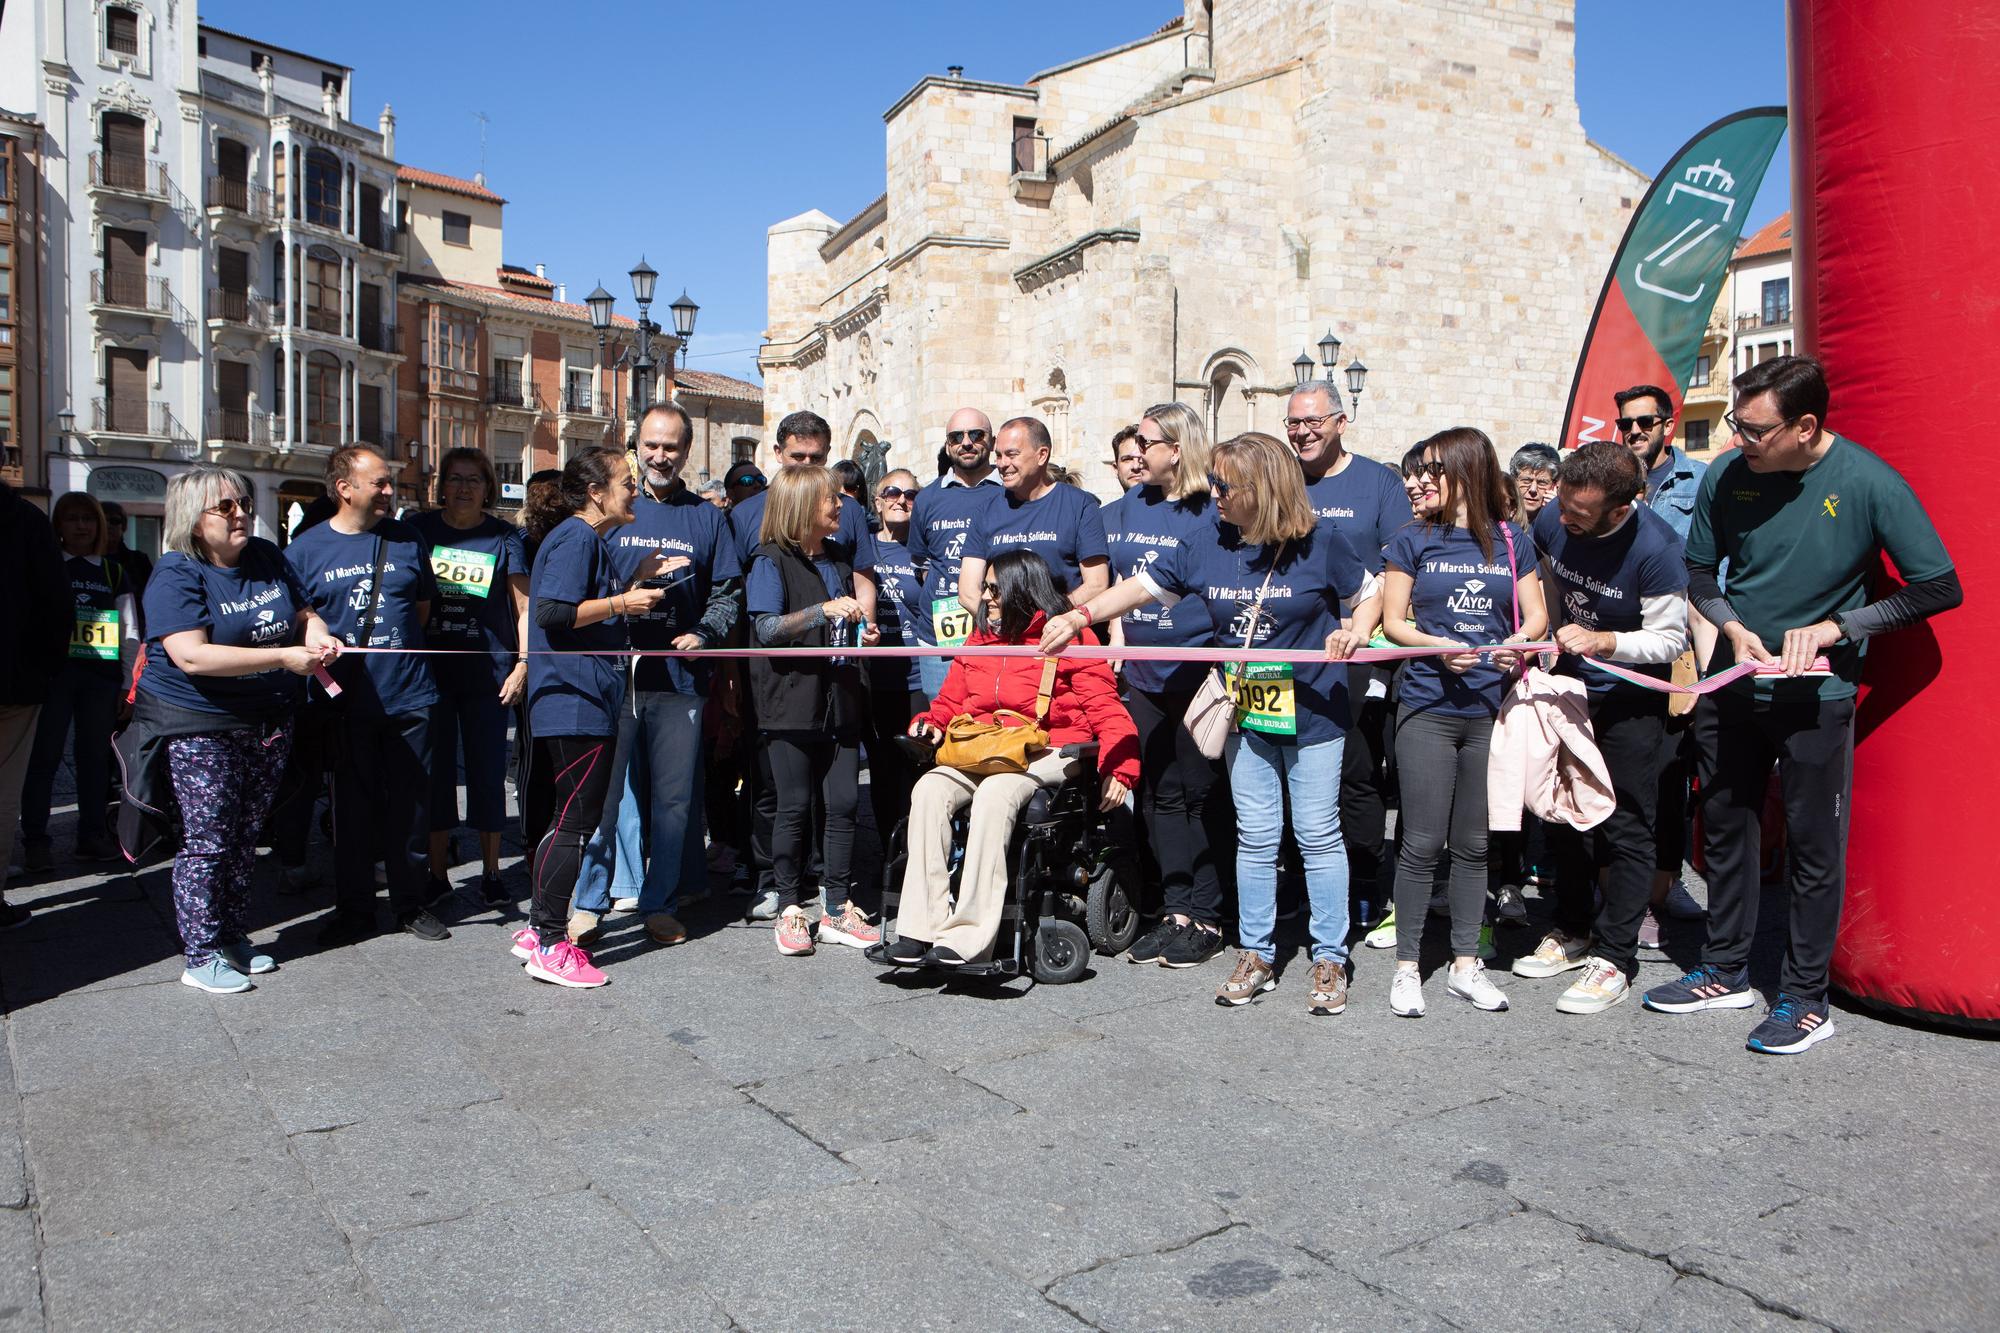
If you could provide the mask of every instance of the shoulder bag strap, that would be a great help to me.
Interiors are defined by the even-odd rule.
[[[1513,632],[1517,634],[1521,631],[1521,620],[1518,601],[1518,584],[1519,574],[1509,525],[1504,520],[1500,525],[1500,530],[1507,549],[1510,573],[1510,596],[1512,600],[1513,616]]]
[[[1045,718],[1051,703],[1054,683],[1056,677],[1058,661],[1056,657],[1051,656],[1044,658],[1041,678],[1035,705],[1035,719],[1038,726]]]
[[[367,612],[360,624],[357,647],[370,647],[380,601],[386,553],[386,542],[378,533],[371,577],[371,592]]]
[[[1256,627],[1261,619],[1261,610],[1277,565],[1288,547],[1288,542],[1281,542],[1273,555],[1270,569],[1268,570],[1253,604],[1252,613],[1246,632],[1243,646],[1246,650],[1251,646]]]

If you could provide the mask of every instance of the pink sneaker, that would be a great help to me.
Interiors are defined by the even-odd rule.
[[[525,970],[530,976],[559,985],[574,988],[592,988],[606,984],[608,976],[592,964],[587,953],[565,939],[545,948],[538,948],[528,961]]]
[[[524,961],[530,960],[539,946],[538,932],[531,927],[525,927],[514,932],[511,938],[511,952],[513,956]]]
[[[802,956],[814,954],[815,950],[811,923],[802,908],[794,906],[785,909],[780,915],[775,925],[774,930],[777,947],[781,954],[789,956]]]
[[[857,949],[865,949],[880,942],[882,938],[881,927],[869,923],[853,903],[847,903],[839,913],[823,917],[818,925],[817,937],[820,942],[843,945]]]

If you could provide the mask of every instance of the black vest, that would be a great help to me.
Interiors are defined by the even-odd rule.
[[[748,669],[757,722],[761,731],[810,733],[846,739],[857,736],[867,711],[858,664],[834,665],[827,624],[815,626],[790,647],[827,649],[827,655],[784,659],[751,657]],[[797,550],[774,543],[761,543],[754,555],[770,559],[782,577],[785,615],[828,601],[827,589],[813,561]],[[824,553],[834,565],[842,588],[852,589],[851,553],[841,543],[828,541]]]

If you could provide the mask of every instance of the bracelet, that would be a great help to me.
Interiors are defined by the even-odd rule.
[[[1089,628],[1093,623],[1093,617],[1087,602],[1076,608],[1083,615],[1084,627]]]

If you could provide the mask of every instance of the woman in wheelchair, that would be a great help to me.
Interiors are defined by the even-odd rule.
[[[930,710],[911,721],[908,734],[938,745],[955,718],[1010,725],[1032,721],[1044,689],[1047,747],[1030,753],[1027,772],[976,776],[941,764],[925,773],[913,787],[907,835],[908,850],[897,929],[899,938],[882,951],[885,962],[951,968],[989,960],[1007,896],[1007,850],[1018,818],[1038,789],[1058,787],[1080,763],[1062,754],[1063,747],[1095,741],[1099,746],[1100,810],[1122,804],[1139,775],[1135,725],[1118,698],[1116,680],[1107,662],[1015,657],[956,658]],[[1045,622],[1071,606],[1042,558],[1030,550],[998,553],[986,566],[980,593],[980,622],[968,645],[1037,643]],[[968,803],[971,808],[956,901],[951,900],[952,819]]]

